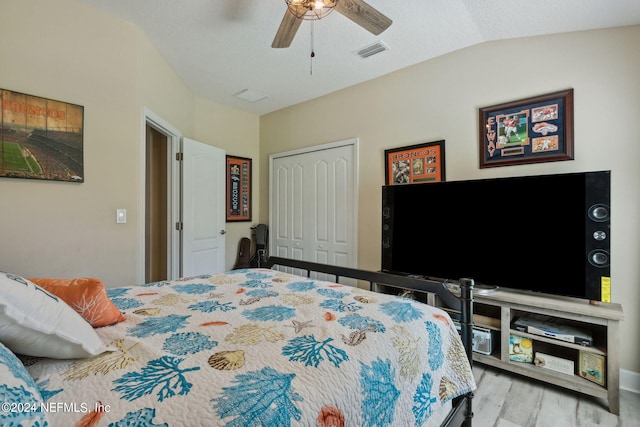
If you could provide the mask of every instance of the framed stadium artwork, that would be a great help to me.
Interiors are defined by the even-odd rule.
[[[409,146],[385,150],[385,185],[396,185],[420,183],[437,182],[445,180],[445,141],[443,140]]]
[[[0,177],[22,178],[77,182],[84,182],[83,157],[83,129],[84,107],[77,105],[7,90],[0,88]]]
[[[247,221],[251,221],[252,211],[251,213],[252,190],[252,159],[227,155],[226,158],[226,222]]]
[[[561,91],[479,109],[480,168],[569,160],[573,160],[573,89]]]

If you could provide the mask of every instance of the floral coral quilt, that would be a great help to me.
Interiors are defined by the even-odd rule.
[[[27,366],[46,400],[47,416],[53,426],[271,426],[425,426],[430,415],[451,399],[475,389],[473,376],[457,332],[447,313],[412,300],[265,269],[248,269],[108,290],[109,296],[128,318],[124,322],[97,329],[102,339],[116,350],[90,359],[74,360],[32,359]]]

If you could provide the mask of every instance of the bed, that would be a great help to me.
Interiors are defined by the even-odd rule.
[[[471,425],[471,399],[475,387],[470,360],[472,301],[472,281],[461,280],[460,297],[452,298],[442,283],[271,257],[265,268],[235,270],[223,274],[207,275],[105,290],[108,300],[124,318],[113,325],[92,328],[99,341],[84,339],[66,358],[44,357],[19,345],[15,348],[33,355],[19,355],[8,349],[21,337],[9,336],[0,328],[0,366],[0,378],[15,374],[0,392],[5,402],[0,413],[0,425],[25,426],[346,426],[406,426]],[[461,312],[463,340],[446,312],[409,299],[337,283],[342,277],[437,293]],[[44,294],[47,301],[57,295],[41,291],[35,283],[21,278],[34,295]],[[333,282],[312,277],[311,271],[333,275]],[[62,353],[62,345],[57,341],[44,347]],[[284,268],[308,272],[305,276],[283,272]],[[82,326],[75,318],[68,335]],[[4,300],[5,316],[10,305]],[[29,295],[30,307],[35,298]]]

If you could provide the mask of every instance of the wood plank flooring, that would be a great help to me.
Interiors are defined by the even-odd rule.
[[[474,427],[590,427],[594,426],[617,427],[640,427],[640,394],[621,390],[621,413],[619,417],[609,412],[606,400],[592,397],[524,377],[475,362],[473,369],[478,388],[473,401],[474,414],[473,423]]]

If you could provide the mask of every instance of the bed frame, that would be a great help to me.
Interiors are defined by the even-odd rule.
[[[267,260],[264,267],[271,268],[276,265],[284,267],[306,270],[308,278],[312,272],[334,275],[336,284],[341,277],[350,278],[369,282],[370,290],[374,290],[378,284],[422,292],[428,292],[437,295],[442,302],[450,308],[460,312],[460,318],[462,341],[470,364],[472,365],[473,315],[473,292],[474,282],[470,279],[460,279],[459,284],[454,284],[436,281],[419,277],[410,277],[337,266],[271,256]],[[468,393],[453,400],[453,408],[440,426],[449,427],[458,426],[471,427],[473,414],[472,409],[472,403],[473,393]]]

